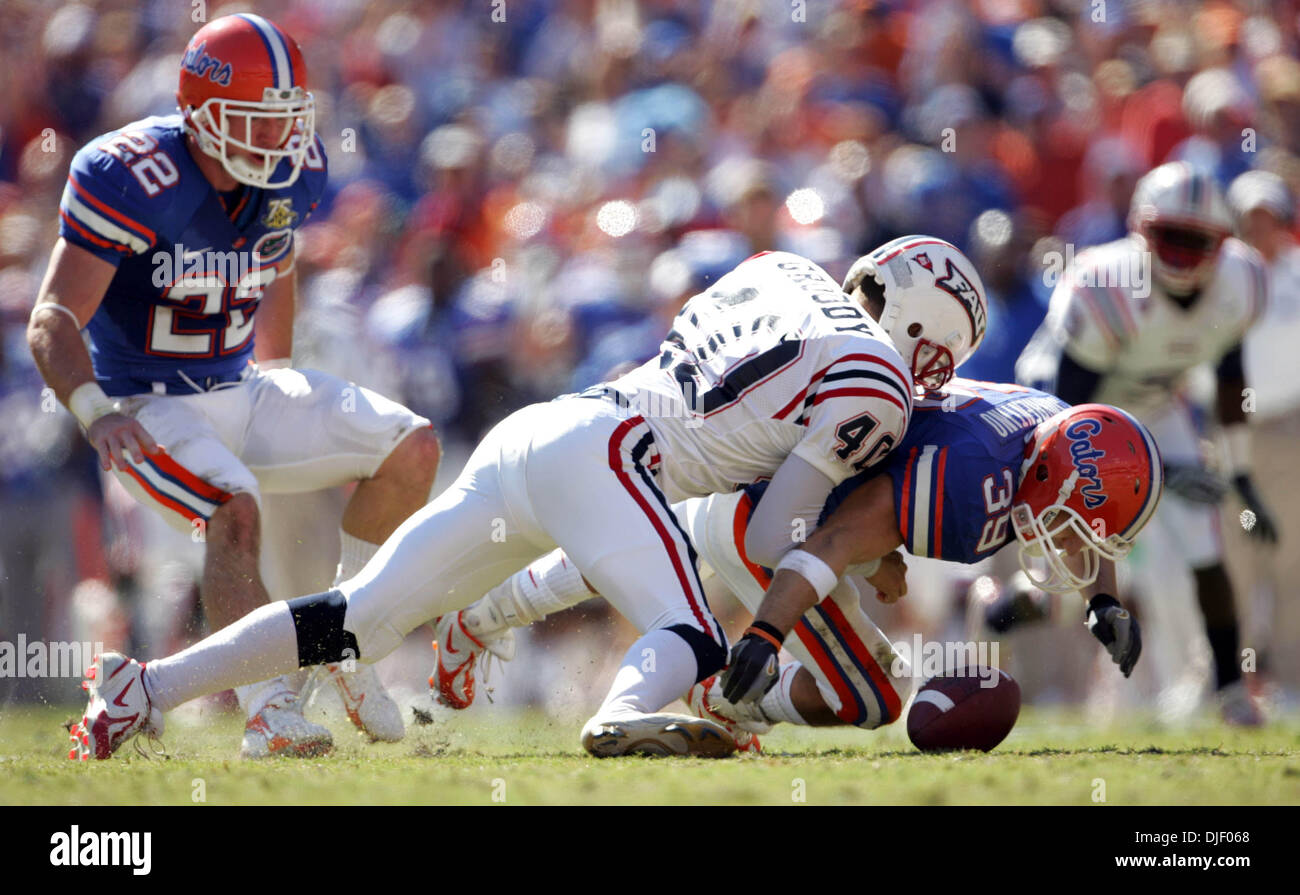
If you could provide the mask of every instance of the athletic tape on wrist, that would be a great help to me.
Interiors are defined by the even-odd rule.
[[[257,361],[257,365],[260,370],[268,370],[288,368],[292,366],[292,362],[291,358],[285,357],[261,361]]]
[[[1250,466],[1251,431],[1246,423],[1236,423],[1225,427],[1223,434],[1225,455],[1225,463],[1232,477],[1249,472]]]
[[[861,576],[868,579],[874,575],[880,570],[882,563],[882,558],[877,558],[867,562],[846,568],[846,574],[853,574]]]
[[[69,409],[82,425],[88,429],[98,418],[118,411],[117,402],[107,396],[97,382],[91,381],[78,386],[69,397],[68,405]]]
[[[813,588],[820,600],[825,598],[837,585],[839,578],[827,563],[816,556],[804,550],[792,549],[784,555],[777,567],[777,572],[783,569],[795,572],[805,579]]]

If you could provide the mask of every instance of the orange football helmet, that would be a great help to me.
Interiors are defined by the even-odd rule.
[[[1125,411],[1104,404],[1083,404],[1064,410],[1038,425],[1028,445],[1010,519],[1020,546],[1020,564],[1036,588],[1053,592],[1071,592],[1095,582],[1102,558],[1117,561],[1130,551],[1137,534],[1153,515],[1163,489],[1163,465],[1156,442],[1145,426]],[[1072,570],[1056,540],[1068,531],[1083,541],[1083,572]],[[1031,568],[1028,557],[1040,557],[1048,566],[1045,576]]]
[[[314,139],[315,98],[307,89],[306,65],[298,45],[277,25],[255,14],[238,14],[218,18],[198,31],[191,40],[183,58],[177,96],[188,133],[195,137],[202,152],[220,161],[224,168],[236,181],[259,188],[282,188],[295,183]]]

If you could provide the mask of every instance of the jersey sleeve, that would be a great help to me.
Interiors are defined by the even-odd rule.
[[[989,455],[975,441],[956,441],[943,444],[919,444],[892,458],[886,470],[893,482],[896,514],[904,545],[913,555],[969,564],[993,554],[1007,542],[1010,532],[1010,514],[1016,471]]]
[[[1230,238],[1224,242],[1220,276],[1228,286],[1224,291],[1228,301],[1233,302],[1227,317],[1239,326],[1238,343],[1245,338],[1246,333],[1267,314],[1268,270],[1264,259],[1257,251],[1235,238]]]
[[[909,423],[912,407],[911,382],[896,355],[888,357],[869,344],[866,350],[849,352],[827,367],[822,378],[811,387],[800,421],[807,430],[792,452],[824,473],[836,484],[881,462],[901,440]]]
[[[59,208],[61,238],[115,265],[125,258],[147,252],[157,244],[156,219],[159,213],[156,203],[122,160],[94,144],[87,144],[74,157]]]
[[[1095,279],[1086,275],[1087,267],[1099,263],[1085,253],[1058,283],[1052,295],[1047,322],[1057,343],[1069,357],[1082,366],[1095,371],[1106,371],[1114,365],[1120,349],[1131,327],[1124,296],[1111,288],[1089,284]]]

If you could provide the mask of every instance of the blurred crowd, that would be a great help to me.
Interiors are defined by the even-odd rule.
[[[44,395],[22,335],[57,229],[56,211],[72,153],[91,137],[147,115],[172,113],[182,48],[201,20],[254,10],[282,24],[304,50],[331,172],[328,195],[299,234],[300,313],[296,361],[352,376],[433,419],[448,448],[447,475],[486,427],[523,404],[580,389],[651,355],[683,300],[756,250],[787,249],[814,259],[839,278],[854,257],[895,236],[921,231],[952,240],[975,259],[991,297],[989,337],[962,375],[1009,382],[1020,350],[1043,317],[1051,290],[1043,257],[1121,237],[1135,179],[1162,161],[1181,157],[1211,172],[1226,191],[1243,172],[1269,172],[1268,189],[1246,190],[1242,215],[1263,212],[1256,244],[1273,240],[1269,261],[1284,264],[1294,230],[1290,196],[1300,187],[1300,10],[1295,2],[1239,2],[751,0],[283,0],[226,4],[168,0],[7,1],[0,4],[0,576],[0,630],[71,631],[88,618],[156,649],[111,598],[116,591],[158,591],[157,573],[146,573],[152,526],[103,483],[71,419]],[[966,581],[933,588],[931,617],[899,620],[938,631]],[[1300,395],[1261,392],[1261,412],[1294,416]],[[1300,311],[1277,302],[1268,332],[1295,331]],[[192,582],[169,572],[182,618]],[[1286,346],[1267,345],[1272,358],[1249,372],[1269,378]]]

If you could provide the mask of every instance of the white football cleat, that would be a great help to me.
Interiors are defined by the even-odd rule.
[[[715,758],[727,757],[736,751],[736,741],[725,727],[711,721],[688,715],[669,713],[657,713],[646,715],[629,715],[603,719],[595,717],[588,721],[582,732],[582,745],[587,752],[596,757],[611,757],[635,754],[658,756],[676,755]]]
[[[345,671],[341,662],[326,665],[324,672],[336,687],[348,717],[357,728],[370,737],[371,741],[397,742],[403,739],[405,731],[401,710],[383,686],[372,666],[357,662],[353,672]]]
[[[287,691],[270,699],[258,713],[247,721],[240,752],[241,759],[256,759],[285,756],[292,757],[312,757],[326,754],[333,749],[332,735],[328,729],[305,719],[300,701],[295,694]]]
[[[68,755],[70,760],[108,759],[126,742],[141,732],[154,739],[161,735],[164,725],[162,712],[153,707],[143,683],[144,665],[119,653],[108,652],[94,658],[81,687],[88,692],[89,701],[82,719],[69,729],[72,747]]]
[[[716,675],[713,675],[690,687],[685,699],[691,711],[701,718],[712,721],[726,728],[733,737],[739,751],[761,753],[761,743],[756,733],[742,725],[735,706],[722,698]],[[771,724],[763,724],[761,732],[766,733],[771,729]]]
[[[470,633],[464,621],[464,610],[441,616],[436,622],[434,647],[437,657],[435,668],[429,679],[429,684],[439,703],[454,709],[468,708],[475,699],[475,666],[480,655],[485,653],[504,662],[513,658],[515,651],[514,631],[508,628],[494,637],[481,639]]]

